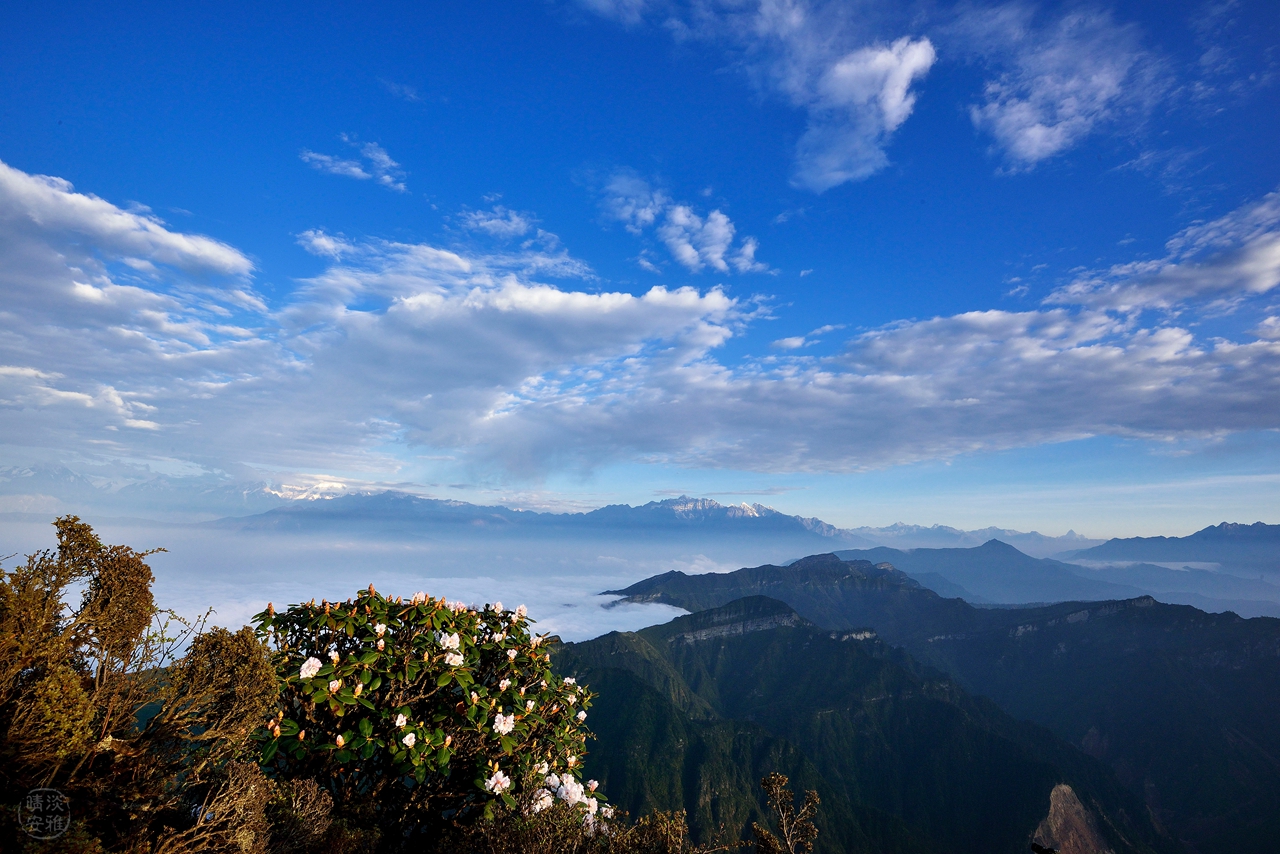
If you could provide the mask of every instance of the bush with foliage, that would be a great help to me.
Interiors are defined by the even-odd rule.
[[[277,613],[270,607],[256,617],[259,635],[272,643],[280,688],[278,712],[257,735],[266,769],[277,779],[315,779],[332,794],[337,810],[397,840],[434,832],[449,823],[467,822],[477,813],[491,817],[498,803],[511,807],[524,792],[532,793],[536,809],[562,801],[590,816],[599,808],[594,784],[579,782],[587,735],[584,724],[592,697],[589,690],[553,673],[544,637],[532,633],[524,607],[505,611],[500,602],[477,609],[418,594],[408,600],[387,598],[370,587],[344,602],[304,603]]]
[[[234,810],[225,810],[248,790],[245,780],[260,777],[247,736],[273,703],[277,690],[268,652],[249,629],[233,632],[187,624],[155,606],[150,589],[153,577],[144,552],[102,544],[88,525],[69,515],[56,520],[57,548],[29,556],[25,565],[0,573],[0,838],[23,840],[16,813],[30,789],[55,788],[69,799],[74,821],[66,836],[46,848],[134,851],[171,851],[195,824],[200,804],[220,803],[218,819],[205,822],[204,833],[221,833]]]
[[[53,852],[152,854],[359,854],[410,850],[433,854],[706,854],[742,847],[740,842],[697,848],[689,840],[684,814],[657,812],[630,823],[606,806],[593,781],[580,781],[591,692],[552,671],[547,638],[532,633],[524,607],[506,611],[500,604],[471,608],[418,594],[404,602],[369,589],[341,603],[308,603],[257,615],[257,628],[232,631],[189,623],[155,606],[146,552],[102,544],[89,525],[69,515],[56,520],[57,548],[31,555],[23,566],[0,572],[0,851]],[[22,834],[17,815],[29,791],[55,788],[68,798],[73,821],[63,836],[44,842]],[[757,828],[759,850],[797,852],[812,842],[812,793],[798,816],[783,810],[785,778],[768,793],[779,816],[780,840]]]

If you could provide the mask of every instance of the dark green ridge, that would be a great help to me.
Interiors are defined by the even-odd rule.
[[[719,823],[739,832],[761,809],[757,778],[774,769],[791,775],[796,788],[817,788],[824,803],[818,851],[829,852],[899,851],[1024,852],[1033,832],[1048,811],[1049,793],[1055,784],[1066,781],[1099,817],[1104,835],[1116,852],[1174,851],[1147,821],[1141,802],[1124,789],[1107,768],[1036,726],[1015,721],[988,701],[972,698],[952,680],[862,630],[828,631],[811,624],[780,601],[755,595],[635,633],[619,633],[557,648],[557,666],[578,675],[601,694],[589,721],[598,737],[587,760],[587,774],[600,780],[610,798],[633,813],[672,808],[688,809],[697,838],[706,839]]]
[[[1037,723],[1107,764],[1159,824],[1203,854],[1249,851],[1270,852],[1280,834],[1280,619],[1243,619],[1232,613],[1209,614],[1188,606],[1164,605],[1147,596],[1112,602],[1069,602],[1026,608],[976,608],[958,599],[943,599],[887,567],[820,554],[785,567],[767,566],[705,576],[668,574],[643,581],[622,592],[632,601],[660,601],[692,610],[765,591],[825,630],[871,627],[884,639],[945,672],[970,692],[989,697],[1012,716]]]

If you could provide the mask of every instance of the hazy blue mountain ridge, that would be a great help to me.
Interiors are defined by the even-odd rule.
[[[898,550],[883,547],[861,550],[840,550],[835,553],[843,559],[887,562],[943,596],[958,597],[975,604],[1016,604],[1117,599],[1151,595],[1168,604],[1188,604],[1215,612],[1232,610],[1245,616],[1280,616],[1280,586],[1261,580],[1205,570],[1177,570],[1151,564],[1079,564],[1046,558],[1033,558],[996,539],[975,548]]]
[[[1062,557],[1073,560],[1104,561],[1135,561],[1159,563],[1217,563],[1228,569],[1255,575],[1261,573],[1280,577],[1280,525],[1270,525],[1258,522],[1251,525],[1224,522],[1203,529],[1185,537],[1141,537],[1113,539],[1094,547],[1070,552]]]

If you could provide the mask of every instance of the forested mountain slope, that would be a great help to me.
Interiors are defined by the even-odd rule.
[[[1280,620],[1205,613],[1189,606],[1163,605],[1146,596],[1117,602],[1064,603],[1034,608],[975,608],[960,600],[945,600],[887,566],[814,555],[787,567],[757,567],[726,574],[698,576],[658,575],[621,592],[638,601],[659,601],[696,611],[760,592],[788,603],[802,616],[829,630],[875,629],[887,642],[904,646],[917,659],[940,668],[972,692],[990,697],[1012,716],[1035,722],[1110,765],[1119,779],[1174,836],[1192,843],[1201,852],[1271,851],[1280,829]]]
[[[1016,721],[989,701],[973,698],[951,679],[881,642],[869,631],[823,631],[777,600],[753,596],[635,633],[613,633],[592,641],[560,647],[556,666],[577,673],[601,694],[589,722],[598,736],[586,766],[614,801],[634,812],[657,808],[688,808],[695,831],[705,836],[721,823],[735,832],[760,811],[755,780],[769,770],[791,774],[798,787],[815,787],[824,798],[821,851],[894,851],[1023,852],[1047,814],[1053,787],[1066,782],[1086,807],[1107,845],[1117,852],[1177,849],[1149,823],[1141,801],[1126,790],[1106,767],[1037,726]]]

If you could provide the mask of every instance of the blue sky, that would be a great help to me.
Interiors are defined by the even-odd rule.
[[[117,484],[160,475],[196,492],[214,481],[405,488],[436,496],[552,509],[691,494],[764,503],[847,525],[913,522],[1112,534],[1181,533],[1223,520],[1280,522],[1280,194],[1280,14],[1269,2],[1072,4],[583,1],[251,7],[65,4],[6,9],[0,43],[0,467],[61,464]],[[7,496],[0,510],[57,506],[58,496]]]

